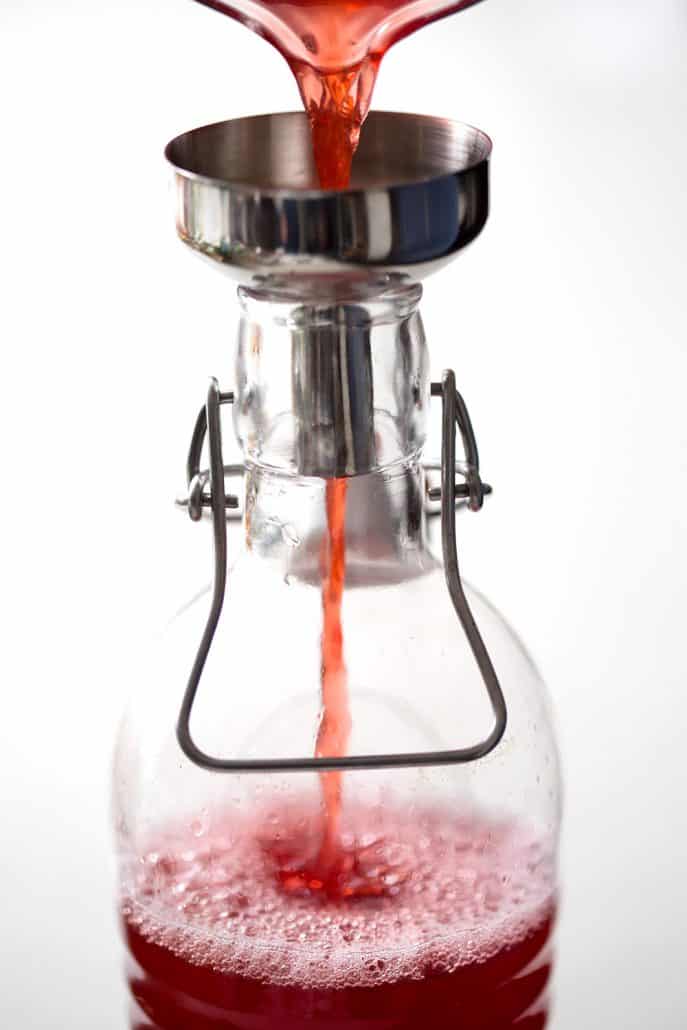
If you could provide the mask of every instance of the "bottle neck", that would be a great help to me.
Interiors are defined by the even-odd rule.
[[[363,476],[415,458],[424,444],[430,396],[427,347],[417,306],[422,288],[385,277],[384,281],[347,286],[345,295],[329,285],[330,295],[323,301],[323,283],[290,285],[271,282],[256,289],[241,288],[239,294],[242,310],[236,361],[235,427],[247,464],[307,477],[332,478]]]
[[[430,400],[427,347],[417,308],[421,287],[386,277],[353,285],[321,282],[276,283],[239,291],[242,310],[236,361],[235,428],[243,449],[246,468],[245,535],[249,554],[270,560],[284,577],[320,583],[327,546],[327,506],[332,504],[332,480],[346,480],[335,492],[345,506],[346,584],[393,582],[419,574],[435,564],[425,545],[424,474],[419,461]]]
[[[424,507],[424,473],[417,456],[376,471],[346,479],[345,492],[346,583],[348,587],[392,583],[412,578],[436,567],[436,561],[428,549]],[[291,475],[261,466],[247,464],[244,528],[247,550],[255,559],[263,559],[283,578],[319,584],[324,573],[323,557],[327,552],[327,489],[332,480]]]

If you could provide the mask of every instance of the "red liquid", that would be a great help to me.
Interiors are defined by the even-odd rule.
[[[361,126],[368,112],[380,62],[392,44],[429,22],[472,5],[476,0],[356,0],[198,0],[203,4],[244,22],[271,42],[285,57],[297,79],[304,105],[311,122],[315,160],[321,187],[326,188],[345,188],[349,182],[351,162],[357,146]]]
[[[384,809],[346,812],[341,843],[363,879],[377,880],[384,869],[385,894],[349,900],[329,897],[316,890],[286,893],[279,881],[283,847],[308,854],[320,828],[300,811],[257,814],[250,823],[232,815],[210,837],[170,834],[131,869],[124,891],[123,916],[130,951],[129,980],[133,997],[131,1028],[166,1030],[421,1030],[541,1030],[547,1023],[546,985],[550,974],[550,937],[554,915],[552,865],[537,844],[514,826],[432,810]]]
[[[351,721],[344,654],[344,645],[341,608],[345,581],[345,524],[347,479],[331,479],[326,482],[326,500],[327,522],[326,549],[323,559],[325,571],[322,593],[323,616],[321,681],[322,699],[322,714],[316,745],[316,757],[336,757],[346,754],[351,730]],[[342,796],[342,772],[324,772],[321,777],[325,816],[322,844],[311,879],[318,878],[325,884],[336,876],[340,862],[339,836]]]
[[[342,478],[326,480],[325,493],[327,526],[322,555],[323,582],[322,589],[323,626],[321,640],[321,716],[315,751],[317,757],[337,757],[346,754],[352,727],[345,666],[342,615],[346,554],[345,529],[347,480]],[[286,854],[279,874],[285,891],[300,891],[304,886],[334,895],[349,896],[356,892],[354,871],[348,868],[340,844],[340,829],[342,813],[343,773],[331,770],[320,775],[323,814],[319,840],[306,856],[300,855],[296,866]]]

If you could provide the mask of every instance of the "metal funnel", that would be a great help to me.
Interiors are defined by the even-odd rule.
[[[365,278],[369,272],[397,272],[419,280],[444,264],[480,234],[488,215],[488,163],[491,151],[491,139],[478,129],[443,118],[388,112],[372,112],[366,120],[354,162],[350,189],[343,191],[318,190],[307,116],[303,113],[282,113],[227,121],[192,130],[171,141],[164,152],[175,170],[178,232],[182,240],[244,283],[269,275],[330,276],[337,281]]]

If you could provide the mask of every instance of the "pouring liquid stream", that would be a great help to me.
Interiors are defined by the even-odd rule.
[[[347,479],[329,479],[326,484],[327,534],[327,552],[322,596],[323,610],[322,655],[321,681],[322,687],[322,714],[317,740],[316,757],[336,757],[346,754],[351,730],[351,719],[344,651],[344,641],[342,621],[342,604],[345,579],[345,524]],[[321,779],[325,816],[323,838],[317,864],[327,883],[336,874],[340,859],[339,839],[343,783],[341,771],[323,772]]]
[[[316,0],[195,0],[202,4],[242,22],[264,37],[283,55],[294,74],[311,127],[315,163],[321,189],[343,189],[349,185],[352,161],[358,144],[361,128],[369,109],[381,59],[392,45],[424,25],[473,5],[481,0]]]
[[[315,750],[317,758],[338,757],[346,754],[352,728],[344,650],[342,607],[346,568],[345,531],[347,481],[344,477],[326,480],[325,495],[327,527],[322,550],[322,601],[323,623],[321,642],[321,714]],[[307,891],[342,897],[360,893],[362,886],[355,878],[356,855],[344,852],[340,842],[342,811],[343,776],[339,770],[320,773],[323,814],[320,844],[316,853],[310,853],[310,842],[303,849],[297,845],[293,853],[288,849],[275,855],[279,878],[286,892],[300,893]],[[370,881],[365,883],[364,893],[370,894]]]
[[[205,5],[250,25],[280,50],[294,72],[311,128],[314,158],[321,189],[340,189],[349,186],[351,168],[363,121],[368,111],[381,59],[391,44],[427,22],[476,3],[472,0],[449,3],[433,0],[376,0],[236,0],[232,4],[221,0],[197,0]],[[321,668],[322,712],[316,746],[317,757],[337,757],[346,754],[351,729],[341,609],[345,578],[345,541],[346,479],[332,479],[326,481],[327,532],[323,557]],[[349,878],[351,857],[345,858],[339,844],[343,784],[341,772],[325,772],[321,776],[324,823],[319,854],[299,869],[282,868],[279,875],[286,890],[322,890],[326,893],[356,895],[355,878]]]

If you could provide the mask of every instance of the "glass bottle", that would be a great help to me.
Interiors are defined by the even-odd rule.
[[[138,687],[120,733],[115,766],[115,802],[123,921],[130,951],[131,1027],[374,1028],[448,1027],[533,1028],[546,1026],[560,807],[558,761],[544,685],[524,649],[498,612],[477,591],[464,590],[505,698],[509,718],[501,740],[493,739],[479,760],[449,764],[366,765],[343,772],[294,769],[283,763],[303,756],[440,755],[489,739],[494,717],[475,654],[456,616],[442,561],[428,546],[429,494],[422,452],[432,402],[425,340],[417,306],[422,288],[388,276],[384,282],[331,284],[323,301],[323,283],[271,281],[239,291],[242,311],[235,366],[234,425],[245,459],[242,532],[230,535],[229,573],[217,628],[202,667],[186,740],[174,734],[184,687],[205,629],[209,600],[204,592],[177,619]],[[323,747],[323,646],[332,588],[332,496],[345,505],[345,568],[340,611],[342,640],[341,697],[349,703],[325,711],[336,747]],[[217,772],[187,756],[202,755],[274,767],[245,773]],[[214,484],[200,473],[198,507]]]

